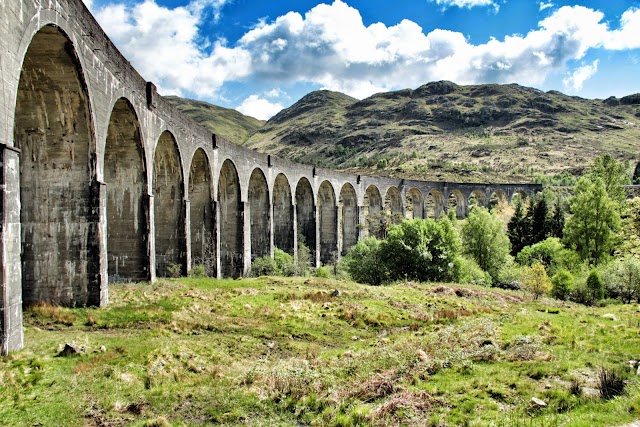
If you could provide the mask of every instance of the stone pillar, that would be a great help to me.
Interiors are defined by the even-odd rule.
[[[367,227],[366,225],[365,206],[357,206],[357,215],[358,221],[357,225],[358,229],[358,241],[362,240],[366,238],[368,233]]]
[[[243,252],[242,256],[243,264],[243,269],[242,273],[244,277],[250,275],[251,263],[251,225],[250,204],[247,202],[241,202],[239,215],[241,216],[240,220],[242,221],[243,227],[243,235],[238,237],[243,239]]]
[[[216,278],[221,279],[222,277],[221,265],[220,248],[220,206],[219,202],[215,201],[213,203],[213,212],[215,212],[215,218],[213,231],[215,236],[215,255],[216,259],[215,262],[216,274]]]
[[[273,203],[273,199],[271,196],[270,202],[269,215],[270,213],[269,224],[268,223],[269,231],[269,255],[272,259],[274,256],[274,252],[275,242],[274,244],[275,236],[274,238],[275,230],[275,220],[274,222],[275,214],[275,203]],[[279,249],[284,249],[283,247]]]
[[[336,208],[336,227],[337,257],[336,261],[341,255],[344,243],[344,226],[343,222],[344,212],[344,203],[339,202]]]
[[[90,306],[106,306],[108,302],[107,240],[107,188],[106,184],[95,180],[91,185],[92,203],[92,207],[89,220],[90,227],[88,239],[88,251],[90,259],[87,272],[88,276],[88,293],[87,304]]]
[[[155,239],[155,228],[154,205],[154,195],[149,194],[144,197],[144,214],[146,215],[147,233],[147,245],[149,264],[149,279],[152,283],[156,281],[156,262]]]
[[[320,247],[321,247],[320,243],[321,239],[320,228],[320,224],[319,217],[320,219],[319,204],[317,203],[315,204],[314,215],[315,233],[316,237],[315,242],[315,247],[312,248],[311,245],[309,248],[313,258],[313,262],[315,267],[316,268],[320,266]]]
[[[192,267],[191,262],[192,255],[191,246],[191,215],[190,200],[184,200],[183,208],[185,213],[184,217],[185,247],[185,262],[186,266],[185,267],[186,275],[189,276]]]
[[[24,339],[22,325],[22,289],[21,254],[20,191],[19,187],[20,181],[19,156],[20,151],[12,147],[0,143],[0,255],[2,262],[0,273],[0,354],[5,355],[9,352],[22,349],[24,345]]]
[[[296,204],[292,204],[291,207],[292,213],[291,213],[293,232],[293,251],[294,261],[297,266],[298,258],[298,244],[297,221],[297,213]]]

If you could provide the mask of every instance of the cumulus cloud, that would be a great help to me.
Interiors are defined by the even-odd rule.
[[[485,7],[489,6],[494,8],[497,12],[499,9],[499,5],[496,1],[492,0],[429,0],[441,6],[445,9],[451,7],[467,8],[478,7]]]
[[[566,76],[563,80],[563,85],[568,89],[573,91],[578,92],[583,88],[584,83],[596,74],[598,70],[599,60],[595,60],[593,63],[584,65],[576,69],[571,73]]]
[[[284,108],[280,103],[273,103],[266,99],[262,98],[254,94],[245,99],[237,108],[235,109],[243,114],[262,120],[267,120],[276,114]]]
[[[526,85],[540,86],[553,74],[565,73],[568,63],[582,60],[590,49],[624,50],[640,48],[640,9],[629,9],[622,16],[618,27],[611,30],[603,13],[583,6],[563,6],[538,23],[538,27],[525,34],[508,36],[476,45],[469,42],[462,33],[441,29],[426,32],[414,22],[406,19],[393,26],[377,23],[366,26],[359,11],[340,0],[315,6],[305,14],[290,12],[271,21],[261,21],[231,47],[224,42],[204,39],[198,30],[206,10],[219,10],[227,0],[195,0],[188,5],[171,9],[160,6],[153,0],[131,5],[115,4],[97,10],[98,20],[120,49],[145,78],[156,82],[163,93],[189,91],[203,97],[214,97],[225,82],[249,80],[264,86],[281,87],[303,82],[362,98],[377,92],[421,85],[429,81],[447,79],[462,84],[515,82]],[[257,108],[248,114],[262,117],[274,113],[278,92],[268,93],[247,98],[239,108]],[[491,3],[487,0],[456,0],[457,5]],[[567,84],[575,88],[580,76]]]
[[[555,6],[552,2],[548,2],[540,1],[539,4],[539,10],[542,11]]]

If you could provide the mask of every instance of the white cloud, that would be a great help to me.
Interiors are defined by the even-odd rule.
[[[431,2],[435,2],[436,4],[441,6],[445,9],[451,7],[467,8],[478,7],[483,7],[492,6],[497,12],[499,9],[499,5],[496,1],[492,0],[430,0]]]
[[[265,93],[266,98],[267,97],[270,98],[279,98],[287,95],[279,88],[275,88]]]
[[[542,11],[555,6],[554,3],[550,2],[539,1],[539,10]]]
[[[568,89],[573,91],[578,92],[583,88],[584,83],[596,74],[598,70],[599,60],[595,60],[592,64],[587,64],[577,68],[572,73],[568,74],[566,78],[563,79],[563,85]]]
[[[262,120],[267,120],[276,114],[284,108],[280,103],[273,103],[263,98],[261,98],[257,95],[251,95],[243,101],[236,109],[243,114]]]

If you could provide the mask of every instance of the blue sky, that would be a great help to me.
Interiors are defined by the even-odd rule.
[[[381,91],[414,88],[433,80],[450,80],[459,84],[514,83],[590,98],[603,98],[640,92],[640,0],[634,1],[444,0],[299,0],[274,1],[250,0],[84,0],[111,39],[143,77],[155,83],[163,95],[173,94],[208,101],[262,119],[267,119],[314,89],[336,90],[360,99]]]

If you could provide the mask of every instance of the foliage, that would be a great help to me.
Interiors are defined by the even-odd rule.
[[[193,265],[189,273],[190,277],[200,278],[205,277],[207,277],[206,270],[205,266],[201,264],[195,264],[197,265]]]
[[[509,254],[510,248],[509,240],[505,232],[504,225],[496,215],[481,207],[474,207],[470,212],[468,217],[462,228],[462,232],[463,252],[471,257],[477,262],[478,266],[488,273],[494,281],[497,281],[500,270]]]
[[[387,266],[390,280],[409,279],[421,281],[446,281],[455,280],[458,274],[454,267],[460,251],[460,239],[454,227],[446,216],[442,216],[436,221],[429,219],[418,219],[406,220],[390,229],[386,240],[381,243],[381,256]]]
[[[327,278],[327,279],[331,277],[331,268],[328,266],[321,265],[315,269],[314,276],[318,278]]]
[[[387,235],[388,230],[394,225],[401,223],[403,221],[403,217],[401,213],[391,213],[385,209],[381,211],[366,217],[366,224],[369,234],[380,239],[384,239]]]
[[[528,228],[525,219],[525,209],[523,201],[519,197],[516,202],[514,213],[507,225],[507,232],[511,245],[511,254],[515,256],[525,247],[528,239]]]
[[[310,249],[305,243],[303,239],[299,239],[297,247],[298,247],[297,258],[295,268],[296,272],[294,273],[299,276],[305,276],[307,273],[312,260],[311,255]]]
[[[182,267],[181,265],[177,263],[173,263],[173,264],[168,265],[167,270],[168,277],[176,278],[181,277],[182,273]]]
[[[544,265],[549,275],[554,275],[559,269],[570,269],[581,261],[575,252],[564,247],[559,238],[555,237],[550,237],[531,246],[527,246],[520,251],[516,258],[519,264],[529,266],[536,262],[538,262]]]
[[[277,266],[275,260],[269,256],[264,256],[262,257],[258,257],[253,260],[251,264],[251,275],[255,277],[274,275],[277,273]]]
[[[507,231],[512,247],[511,254],[515,256],[525,247],[533,245],[549,237],[562,237],[563,233],[564,221],[565,223],[563,204],[559,196],[548,190],[536,194],[531,199],[525,213],[525,205],[518,201],[516,205],[515,211],[507,226]],[[549,200],[556,199],[552,213],[549,208],[550,204]]]
[[[556,299],[564,300],[568,297],[574,286],[575,281],[573,276],[568,270],[562,269],[564,270],[560,270],[552,276],[551,281],[553,287],[552,292],[553,297],[558,298]]]
[[[459,274],[458,281],[461,283],[467,283],[488,286],[492,284],[492,280],[490,275],[479,267],[475,260],[469,257],[461,256],[458,260],[458,268]]]
[[[640,302],[640,260],[633,257],[627,257],[623,259],[617,259],[605,270],[603,279],[608,297],[618,298],[624,303],[630,303],[634,298]]]
[[[630,200],[627,200],[623,206],[621,213],[621,225],[619,235],[620,245],[617,246],[615,254],[624,256],[629,255],[636,257],[640,257],[640,197],[637,197]]]
[[[589,274],[586,281],[586,303],[590,305],[597,303],[604,298],[604,284],[600,274],[597,269],[592,269]]]
[[[599,178],[604,182],[605,189],[611,200],[621,205],[627,197],[623,186],[629,184],[629,177],[626,172],[624,165],[616,160],[608,153],[595,159],[586,175],[592,182]]]
[[[606,191],[604,181],[598,177],[593,182],[583,176],[575,187],[575,194],[570,203],[572,214],[565,223],[564,236],[565,241],[579,253],[582,259],[592,263],[598,264],[607,259],[616,241],[616,234],[620,225],[620,217],[616,203],[609,198]]]
[[[369,237],[358,242],[357,244],[350,248],[347,254],[341,261],[352,279],[358,282],[374,285],[379,285],[386,281],[388,277],[388,271],[381,255],[381,241],[373,237]]]
[[[286,252],[276,247],[274,250],[274,259],[276,266],[276,271],[278,275],[287,277],[295,275],[296,269],[293,256]]]
[[[521,287],[531,293],[535,299],[539,298],[542,295],[551,292],[552,288],[552,284],[543,265],[539,263],[535,263],[530,267],[525,267],[522,273],[521,282]]]
[[[632,179],[632,184],[636,185],[640,185],[640,162],[638,162],[635,167]]]
[[[608,400],[620,395],[624,394],[626,385],[625,380],[625,375],[617,369],[610,369],[602,368],[598,371],[597,386],[601,399]]]

